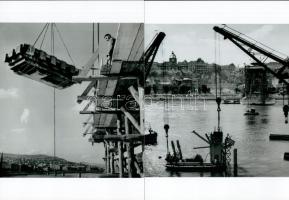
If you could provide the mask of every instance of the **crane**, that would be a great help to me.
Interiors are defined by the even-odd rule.
[[[57,58],[53,55],[48,54],[40,48],[38,49],[33,45],[23,44],[18,48],[12,50],[12,54],[6,54],[5,61],[16,74],[27,77],[58,89],[64,89],[72,86],[78,83],[88,82],[88,85],[81,95],[77,97],[77,102],[89,101],[85,107],[80,113],[89,115],[89,119],[83,125],[87,127],[84,135],[91,134],[89,141],[93,143],[105,143],[105,159],[107,173],[114,175],[115,171],[114,168],[116,159],[119,171],[119,177],[123,177],[126,170],[129,177],[134,177],[143,176],[142,155],[135,151],[135,148],[141,145],[143,153],[145,145],[152,145],[156,144],[157,137],[156,133],[145,134],[144,121],[144,86],[155,57],[162,42],[166,35],[160,31],[153,39],[146,50],[144,50],[144,23],[127,23],[125,24],[119,24],[111,64],[97,66],[101,69],[99,74],[88,75],[90,71],[95,69],[93,66],[99,58],[99,49],[94,50],[90,58],[82,68],[78,68],[73,65],[68,64],[64,61]],[[92,96],[88,96],[93,88],[98,90]],[[109,108],[103,106],[103,102],[109,102]],[[48,29],[46,24],[39,36]],[[135,101],[133,110],[129,106],[132,101]],[[124,99],[118,99],[118,96],[124,96]],[[93,106],[93,110],[87,110]],[[114,158],[118,155],[118,159]]]
[[[273,49],[236,30],[231,28],[226,25],[222,28],[217,26],[213,27],[214,31],[224,36],[224,39],[228,39],[245,53],[256,62],[256,64],[262,67],[270,73],[286,86],[288,95],[289,89],[289,84],[288,80],[289,76],[289,61],[288,57],[284,58],[280,55],[286,55]],[[270,68],[266,62],[268,58],[269,58],[278,63],[279,63],[283,66],[278,69],[274,70]],[[283,105],[283,110],[285,117],[285,123],[288,123],[288,117],[289,105]],[[265,56],[263,59],[256,56],[257,54]]]
[[[224,39],[228,39],[229,40],[238,47],[244,52],[251,58],[260,66],[262,66],[265,70],[269,72],[283,83],[288,87],[289,87],[289,82],[285,79],[289,79],[289,74],[284,72],[287,70],[285,69],[289,70],[289,62],[288,58],[283,58],[279,55],[277,55],[278,51],[276,51],[269,47],[233,29],[225,25],[223,28],[221,28],[217,26],[213,27],[214,31],[224,36]],[[281,64],[283,66],[276,71],[268,67],[269,66],[265,63],[268,58],[269,58]],[[261,59],[256,56],[257,54],[261,54],[262,55],[266,57],[262,59]]]

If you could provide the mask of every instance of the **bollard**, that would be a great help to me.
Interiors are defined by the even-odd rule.
[[[237,149],[234,149],[234,177],[237,177],[238,175],[238,170],[237,155]]]

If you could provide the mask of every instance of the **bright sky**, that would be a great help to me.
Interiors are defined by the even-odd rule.
[[[170,24],[149,24],[145,26],[145,35],[148,39],[158,31],[163,31],[167,35],[162,46],[159,51],[156,60],[161,62],[163,61],[167,61],[171,52],[174,51],[179,61],[188,60],[186,61],[195,60],[200,57],[204,60],[210,63],[216,62],[215,53],[215,47],[219,48],[219,46],[215,44],[215,33],[213,30],[214,25],[186,25],[180,24],[176,25]],[[274,49],[289,55],[289,46],[288,48],[289,40],[289,25],[238,25],[227,25],[261,42]],[[244,63],[250,63],[249,57],[231,42],[220,37],[220,57],[217,55],[217,64],[228,64],[233,63],[240,66],[244,66]],[[221,24],[216,26],[222,26]]]
[[[53,154],[53,89],[41,83],[14,74],[4,62],[5,54],[22,43],[28,43],[32,45],[44,24],[0,24],[0,101],[0,106],[1,110],[0,117],[1,124],[0,129],[0,152],[31,154]],[[87,116],[81,116],[78,112],[81,107],[76,102],[76,97],[81,94],[87,83],[80,85],[75,85],[69,88],[62,90],[56,90],[56,155],[72,161],[85,161],[95,163],[103,163],[103,145],[99,144],[92,146],[88,142],[88,137],[83,138],[82,134],[84,130],[81,123],[85,120]],[[188,60],[196,60],[199,56],[210,63],[215,61],[214,54],[214,33],[212,29],[213,25],[145,25],[145,35],[146,45],[150,42],[154,34],[158,31],[164,31],[167,35],[164,42],[158,53],[156,61],[167,61],[171,51],[174,51],[177,56],[179,61]],[[57,24],[68,47],[77,67],[83,66],[90,56],[92,47],[92,24]],[[289,54],[289,25],[231,25],[236,29],[251,36],[272,47],[278,50]],[[234,63],[242,66],[244,62],[249,62],[248,57],[232,44],[228,40],[221,44],[221,54],[220,59],[222,64]],[[103,58],[107,50],[107,45],[103,38],[104,33],[110,33],[116,37],[117,24],[100,24],[100,56]],[[56,35],[55,52],[56,56],[68,62],[70,62],[65,50],[58,37]],[[44,42],[44,48],[48,53],[50,48],[49,43],[50,34],[47,32],[47,38]]]
[[[15,74],[11,71],[6,63],[4,63],[5,53],[10,51],[14,48],[22,43],[26,43],[33,44],[37,36],[43,28],[44,24],[0,24],[0,45],[1,49],[0,54],[0,106],[1,110],[0,117],[1,124],[0,129],[0,152],[14,153],[33,154],[39,153],[44,154],[53,155],[53,88],[46,85]],[[81,94],[87,83],[81,85],[76,85],[66,89],[60,90],[56,90],[56,155],[74,161],[82,161],[102,163],[103,145],[100,144],[92,146],[88,141],[88,137],[81,137],[85,129],[81,126],[87,116],[80,115],[78,112],[82,106],[79,106],[76,102],[76,97]],[[57,24],[58,29],[60,30],[72,57],[75,62],[77,67],[83,66],[90,57],[92,49],[92,24]],[[100,43],[101,49],[100,56],[103,58],[107,50],[107,44],[103,37],[105,33],[110,33],[116,37],[117,24],[100,24]],[[55,37],[55,55],[58,57],[70,62],[66,52],[57,35]],[[44,45],[44,50],[50,53],[50,35],[48,31]],[[38,42],[37,48],[41,44]],[[98,32],[96,27],[95,32]]]

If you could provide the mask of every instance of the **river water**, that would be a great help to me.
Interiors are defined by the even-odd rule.
[[[269,134],[289,134],[289,125],[284,123],[284,117],[282,109],[282,101],[278,101],[274,106],[254,106],[255,110],[261,114],[257,116],[244,116],[244,112],[248,109],[247,105],[235,104],[236,105],[221,104],[221,127],[225,136],[229,133],[235,141],[235,146],[238,150],[238,154],[239,176],[253,176],[262,177],[289,176],[289,162],[283,160],[284,152],[289,152],[289,142],[283,141],[269,141]],[[202,135],[212,132],[217,125],[217,107],[215,101],[205,101],[201,100],[196,102],[186,101],[181,101],[169,102],[168,107],[165,112],[163,101],[153,102],[147,102],[145,109],[146,125],[151,127],[154,130],[159,133],[157,146],[150,146],[146,147],[144,159],[146,176],[160,177],[175,176],[187,177],[188,176],[213,176],[209,173],[183,173],[173,174],[165,170],[166,142],[164,130],[164,117],[167,118],[170,126],[169,133],[169,140],[179,140],[183,151],[183,157],[192,157],[198,153],[209,162],[208,149],[202,149],[194,150],[193,147],[204,146],[208,145],[190,132],[194,130]]]

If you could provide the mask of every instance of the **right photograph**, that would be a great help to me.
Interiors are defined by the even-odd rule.
[[[145,83],[145,125],[148,131],[158,135],[157,145],[145,146],[143,158],[145,177],[289,177],[289,136],[288,132],[289,90],[289,37],[289,25],[285,24],[195,24],[145,24],[145,39],[151,38],[159,32],[164,32],[166,36],[159,48]],[[145,41],[147,47],[150,41]]]

